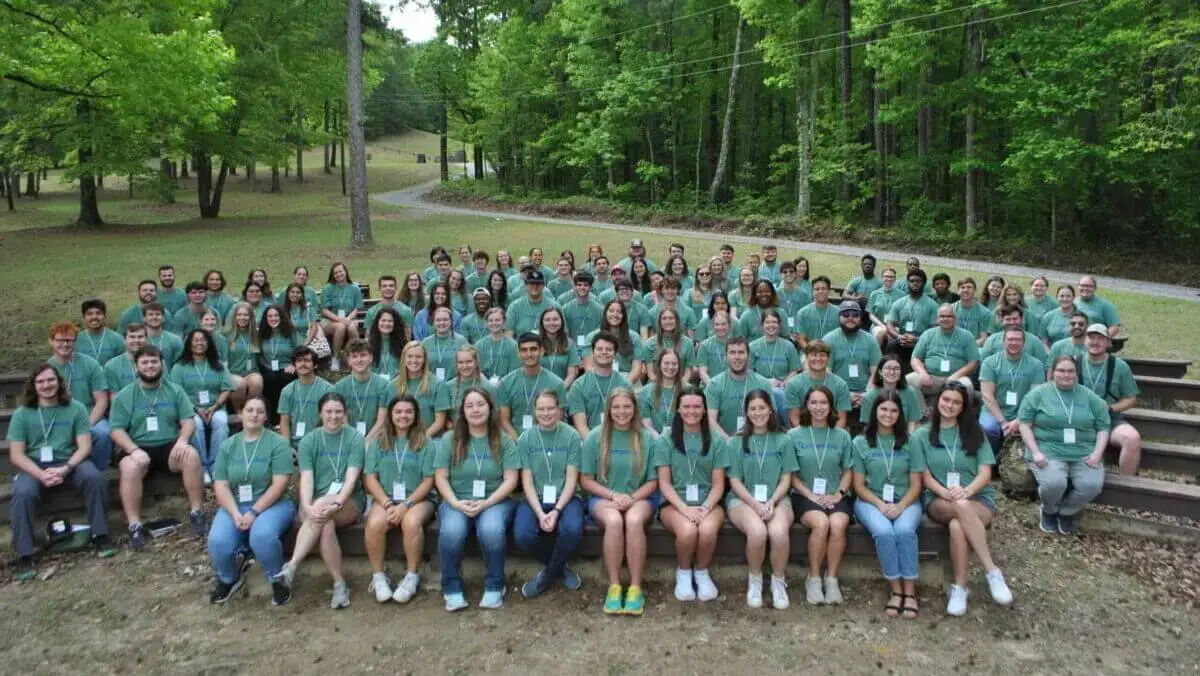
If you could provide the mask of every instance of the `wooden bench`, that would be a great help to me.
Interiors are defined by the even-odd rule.
[[[1200,380],[1192,380],[1180,378],[1168,378],[1155,376],[1135,375],[1134,380],[1141,392],[1142,398],[1158,402],[1167,401],[1177,401],[1200,402]]]
[[[1110,472],[1106,474],[1104,487],[1101,494],[1097,499],[1097,503],[1135,510],[1152,512],[1195,519],[1200,518],[1200,485],[1154,479],[1138,476],[1125,476]]]
[[[1171,472],[1196,476],[1200,476],[1200,447],[1173,444],[1154,441],[1143,441],[1140,468]],[[1115,465],[1119,455],[1119,446],[1111,443],[1106,453],[1106,462]]]
[[[43,492],[41,502],[37,508],[38,519],[43,515],[82,511],[84,507],[81,495],[68,485],[64,487]],[[156,472],[148,475],[143,485],[143,501],[175,495],[183,495],[183,484],[179,475]],[[14,484],[6,481],[0,485],[0,524],[7,524],[11,522],[11,503]],[[119,483],[119,475],[117,469],[110,469],[105,473],[108,489],[109,511],[120,510]]]
[[[1127,362],[1135,376],[1140,375],[1167,378],[1183,378],[1191,364],[1191,360],[1168,359],[1141,357],[1123,357]]]
[[[1150,409],[1134,408],[1120,414],[1140,432],[1143,437],[1148,439],[1169,440],[1175,442],[1200,443],[1200,416],[1183,413],[1159,411]]]

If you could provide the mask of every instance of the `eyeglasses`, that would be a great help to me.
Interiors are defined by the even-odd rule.
[[[882,368],[882,372],[899,372],[902,370],[900,366],[886,366]]]
[[[710,274],[712,273],[708,272],[701,271],[696,274],[700,277],[708,277],[712,275]]]
[[[860,317],[860,311],[850,310],[846,310],[848,311],[843,311],[839,313],[841,317]]]

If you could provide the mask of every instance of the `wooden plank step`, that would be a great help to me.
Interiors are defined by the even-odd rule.
[[[37,509],[39,515],[83,510],[82,496],[68,485],[61,488],[43,492],[41,502]],[[183,495],[183,484],[180,476],[161,472],[155,472],[148,475],[143,485],[143,501],[156,498],[174,495]],[[4,482],[0,487],[0,524],[8,524],[11,520],[11,503],[13,487],[12,482]],[[109,511],[121,509],[118,488],[119,476],[117,469],[110,469],[104,474],[108,484]]]
[[[1180,378],[1166,378],[1154,376],[1135,375],[1134,379],[1140,390],[1142,398],[1159,401],[1181,401],[1200,402],[1200,380],[1192,380]]]
[[[1167,378],[1183,378],[1191,364],[1191,360],[1170,359],[1126,356],[1124,358],[1130,366],[1134,375],[1142,375]]]
[[[1125,476],[1110,472],[1106,474],[1104,488],[1096,503],[1195,519],[1200,518],[1200,485],[1152,479],[1138,476]]]
[[[1144,438],[1189,443],[1200,443],[1200,416],[1182,413],[1161,411],[1139,408],[1133,408],[1122,413],[1123,417],[1139,431]]]
[[[1174,444],[1152,441],[1143,441],[1140,468],[1172,472],[1189,475],[1200,476],[1200,447]],[[1110,444],[1105,457],[1107,463],[1116,466],[1119,456],[1119,447],[1115,444]]]

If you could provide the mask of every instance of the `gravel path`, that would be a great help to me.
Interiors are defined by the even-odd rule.
[[[863,247],[738,235],[600,222],[463,208],[428,202],[423,197],[437,185],[437,180],[404,189],[373,195],[374,199],[388,204],[440,213],[508,220],[557,224],[664,236],[674,235],[725,242],[758,245],[770,242],[780,246],[840,255],[860,256],[864,251]],[[925,267],[948,267],[1010,276],[1031,277],[1042,274],[1055,281],[1074,283],[1085,273],[1074,271],[1047,270],[1028,267],[971,260],[922,255],[921,259]],[[1200,289],[1196,288],[1096,275],[1100,290],[1110,289],[1200,302]],[[903,252],[872,250],[880,258],[903,259],[910,254]]]

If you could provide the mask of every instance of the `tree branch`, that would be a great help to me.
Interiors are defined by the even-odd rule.
[[[47,26],[62,37],[82,48],[94,55],[104,60],[109,60],[109,57],[83,44],[76,38],[64,30],[56,21],[48,19],[34,12],[15,7],[9,0],[0,0],[0,6],[12,12],[28,17],[37,23]]]
[[[23,84],[32,88],[42,91],[61,94],[74,97],[97,99],[103,99],[114,98],[111,96],[83,91],[69,89],[48,84],[36,82],[18,74],[8,73],[0,74],[0,79],[3,79]]]

